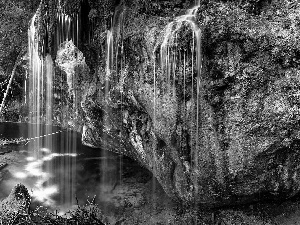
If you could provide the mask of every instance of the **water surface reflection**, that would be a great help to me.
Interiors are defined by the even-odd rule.
[[[143,173],[149,175],[148,171],[140,167],[137,163],[130,159],[111,152],[105,151],[101,149],[95,149],[81,145],[81,137],[78,133],[67,130],[62,130],[58,127],[53,126],[49,129],[45,128],[45,125],[40,125],[41,135],[43,137],[36,139],[31,135],[30,128],[31,124],[21,123],[0,123],[0,139],[10,139],[22,137],[31,141],[24,145],[18,147],[19,158],[6,167],[8,173],[0,182],[1,198],[6,197],[9,193],[14,185],[18,183],[22,183],[27,186],[33,198],[35,204],[42,204],[55,210],[57,206],[61,209],[70,208],[78,203],[83,204],[89,199],[95,198],[96,202],[100,205],[112,201],[114,196],[111,194],[122,181],[125,173]],[[129,168],[124,172],[120,166]],[[47,130],[55,134],[48,136]],[[148,176],[148,180],[152,178]]]

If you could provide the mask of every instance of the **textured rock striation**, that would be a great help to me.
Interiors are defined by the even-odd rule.
[[[195,41],[190,24],[183,22],[173,39],[168,45],[169,63],[166,70],[162,65],[160,48],[168,32],[168,25],[194,4],[182,1],[168,2],[125,0],[108,6],[91,1],[83,1],[80,12],[89,11],[88,17],[80,22],[90,32],[86,35],[83,29],[77,29],[83,33],[76,41],[80,57],[79,63],[74,63],[74,57],[62,57],[61,52],[68,52],[72,45],[64,44],[47,50],[55,57],[61,70],[56,79],[64,80],[66,86],[71,81],[70,76],[77,83],[67,86],[79,103],[75,105],[77,116],[71,117],[73,126],[82,131],[84,143],[90,146],[100,147],[132,157],[153,173],[169,196],[176,200],[189,204],[198,203],[213,206],[241,203],[263,199],[277,199],[293,196],[300,191],[299,156],[299,130],[300,109],[299,88],[300,84],[299,61],[300,43],[298,39],[300,30],[299,19],[300,6],[298,2],[264,1],[202,1],[192,21],[201,29],[201,70],[196,62]],[[69,92],[57,99],[55,107],[60,108]],[[64,6],[71,16],[77,9],[66,2]],[[72,66],[72,73],[60,65],[76,65],[76,71]],[[40,30],[41,40],[44,33]],[[59,49],[58,54],[52,49]],[[81,53],[86,58],[83,62]],[[46,11],[48,6],[41,9]]]

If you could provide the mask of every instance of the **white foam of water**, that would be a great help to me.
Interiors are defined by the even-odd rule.
[[[48,181],[54,176],[50,171],[47,172],[43,166],[46,161],[50,161],[56,157],[75,157],[78,155],[75,153],[51,153],[51,150],[47,148],[42,148],[40,151],[44,153],[45,155],[39,159],[34,157],[26,157],[27,163],[24,170],[26,172],[20,171],[14,173],[14,177],[20,179],[34,178],[37,179],[33,186],[32,193],[32,197],[36,200],[41,202],[45,205],[50,206],[56,204],[52,197],[59,193],[57,185],[49,185]]]

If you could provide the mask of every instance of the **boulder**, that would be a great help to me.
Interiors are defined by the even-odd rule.
[[[17,184],[12,190],[8,197],[4,199],[0,202],[0,218],[3,219],[1,222],[9,222],[14,221],[17,217],[19,215],[28,215],[28,212],[31,201],[31,198],[26,187],[22,184]]]

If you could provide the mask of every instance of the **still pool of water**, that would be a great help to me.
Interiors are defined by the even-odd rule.
[[[140,173],[141,178],[146,179],[145,182],[151,179],[151,174],[132,160],[126,157],[100,149],[96,149],[85,146],[81,144],[81,137],[78,133],[53,126],[40,125],[39,128],[41,138],[34,138],[31,134],[31,130],[36,129],[37,125],[22,123],[0,123],[0,140],[8,139],[10,140],[21,137],[29,141],[24,144],[20,145],[15,148],[17,156],[16,159],[10,162],[7,167],[0,172],[5,174],[0,181],[0,200],[9,195],[13,186],[18,183],[22,183],[27,187],[33,198],[33,203],[44,205],[51,209],[59,209],[64,211],[79,203],[84,204],[88,200],[95,198],[97,204],[101,203],[111,202],[115,196],[112,194],[122,182],[124,175]],[[51,131],[52,135],[48,135],[47,131]]]

